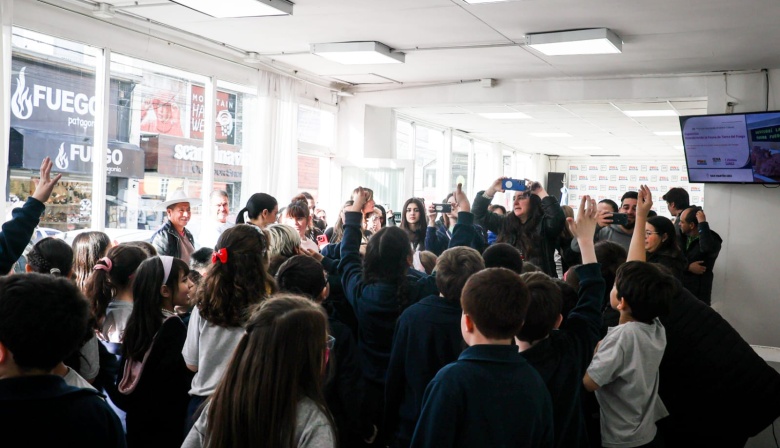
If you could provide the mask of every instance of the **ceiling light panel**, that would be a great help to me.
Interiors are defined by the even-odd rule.
[[[406,56],[402,53],[395,53],[387,46],[379,42],[367,41],[369,42],[347,42],[310,44],[310,51],[311,53],[336,62],[347,65],[357,65],[380,64],[403,63]]]
[[[500,113],[479,113],[478,115],[488,119],[497,120],[507,120],[528,119],[532,119],[532,117],[524,113],[518,112],[502,112]]]
[[[292,15],[293,9],[293,4],[284,0],[222,0],[218,1],[212,0],[173,0],[173,2],[201,12],[210,16],[217,18],[231,18],[286,15]]]
[[[622,40],[613,32],[606,28],[591,29],[529,34],[526,38],[526,45],[548,56],[573,55],[612,54],[622,52]]]
[[[630,117],[676,117],[679,115],[676,111],[668,109],[664,110],[624,110],[623,113]]]

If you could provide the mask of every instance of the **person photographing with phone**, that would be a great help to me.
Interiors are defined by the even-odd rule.
[[[470,204],[465,194],[462,190],[462,184],[458,184],[455,192],[450,193],[441,204],[432,204],[428,206],[427,213],[428,225],[426,230],[425,243],[426,250],[432,252],[437,256],[441,255],[445,250],[449,248],[455,226],[459,223],[459,216],[464,218],[463,224],[468,224],[474,227],[474,235],[468,246],[481,253],[487,246],[482,228],[473,224],[473,214],[470,213],[471,209]],[[441,219],[437,221],[436,216],[441,213]]]
[[[622,246],[628,251],[635,226],[636,218],[638,195],[637,191],[628,191],[621,197],[621,205],[617,212],[612,212],[607,205],[597,213],[597,226],[594,238],[594,242],[603,241],[612,241]],[[573,239],[571,243],[571,249],[576,252],[580,252],[577,240]]]
[[[497,242],[507,243],[519,249],[524,260],[539,266],[544,272],[552,277],[557,277],[554,256],[558,238],[565,224],[565,216],[556,197],[549,196],[540,183],[500,177],[486,190],[477,194],[472,209],[477,223],[498,235]],[[512,212],[504,216],[488,212],[488,206],[497,192],[502,192],[506,190],[514,190]]]

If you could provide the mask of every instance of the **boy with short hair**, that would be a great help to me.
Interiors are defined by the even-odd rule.
[[[460,327],[462,311],[460,304],[462,290],[467,280],[471,275],[484,269],[484,263],[478,251],[468,247],[455,247],[445,250],[437,261],[435,269],[437,287],[441,293],[424,298],[406,309],[397,321],[385,386],[385,416],[387,433],[395,436],[394,447],[409,447],[419,415],[426,386],[441,368],[456,360],[465,347]]]
[[[673,278],[665,274],[656,265],[645,262],[644,236],[647,213],[652,205],[650,190],[646,186],[642,186],[638,196],[636,226],[629,250],[628,261],[617,269],[615,284],[610,295],[610,304],[621,313],[618,326],[609,328],[608,333],[598,345],[592,361],[583,379],[586,390],[595,391],[601,410],[601,423],[602,445],[606,447],[646,447],[663,446],[655,422],[669,414],[658,394],[659,384],[659,368],[666,345],[666,333],[658,317],[667,314],[676,288]]]
[[[550,447],[553,442],[552,406],[549,394],[539,374],[520,356],[512,342],[523,324],[529,300],[528,290],[518,274],[503,268],[490,268],[472,275],[465,284],[461,296],[461,333],[468,347],[456,361],[441,369],[428,386],[425,392],[421,414],[411,442],[412,447],[483,447],[505,446],[528,447]]]
[[[94,389],[82,389],[66,385],[64,379],[50,373],[66,356],[78,349],[83,339],[88,317],[87,303],[73,283],[63,278],[39,274],[24,274],[0,278],[0,431],[4,440],[13,440],[31,446],[125,447],[125,437],[119,419]]]
[[[597,206],[595,200],[583,195],[576,219],[568,218],[568,224],[573,236],[579,240],[583,263],[575,269],[580,281],[579,297],[576,305],[568,315],[566,323],[562,325],[562,294],[560,289],[548,275],[541,273],[530,273],[521,275],[530,291],[530,303],[524,326],[517,335],[517,344],[522,355],[540,374],[551,395],[554,415],[555,447],[588,447],[585,415],[582,408],[581,381],[600,336],[601,314],[605,285],[596,257],[592,235],[596,226]]]

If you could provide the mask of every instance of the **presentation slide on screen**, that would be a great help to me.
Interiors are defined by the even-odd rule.
[[[685,145],[686,161],[690,170],[691,182],[780,182],[780,114],[730,115],[694,117],[685,120],[683,127],[683,138]]]

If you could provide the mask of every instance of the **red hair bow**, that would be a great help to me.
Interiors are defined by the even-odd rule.
[[[228,256],[226,248],[222,248],[218,250],[214,252],[213,251],[211,262],[216,263],[218,259],[221,263],[226,264],[228,259]]]

